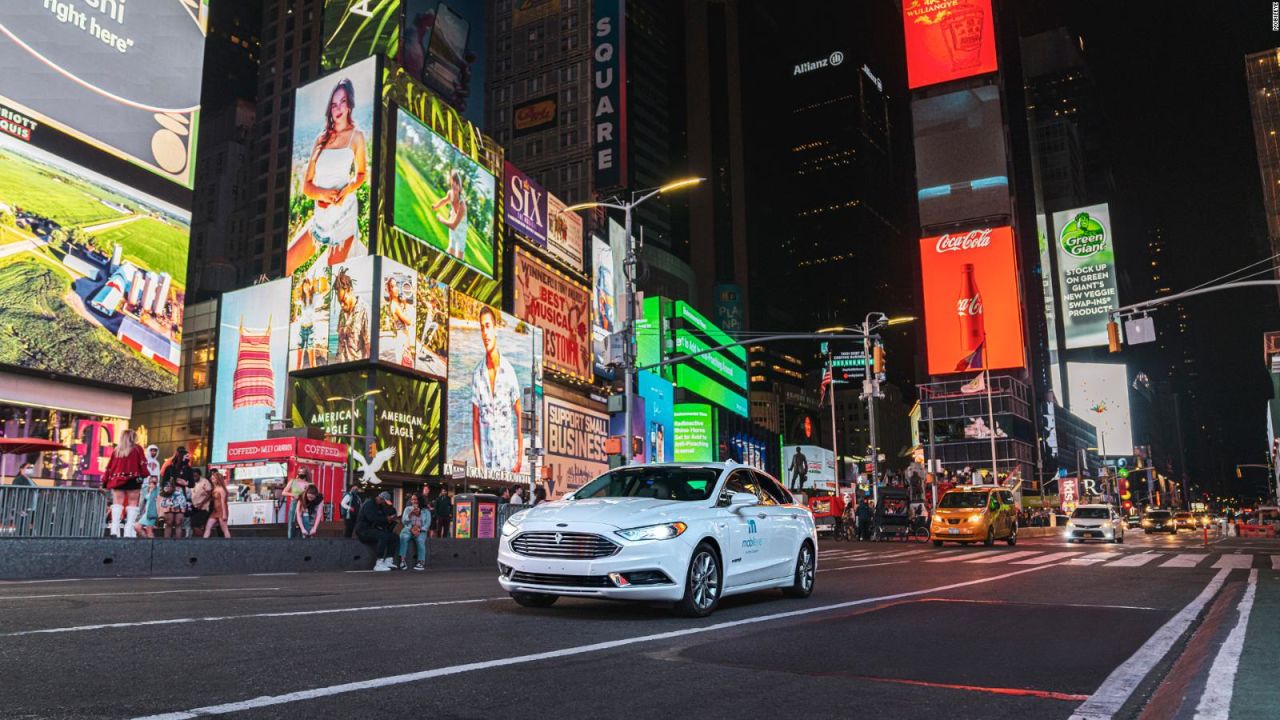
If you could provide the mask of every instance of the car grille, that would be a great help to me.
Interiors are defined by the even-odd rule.
[[[621,549],[619,545],[599,535],[584,533],[526,532],[515,537],[511,542],[512,548],[516,553],[531,557],[559,558],[564,559],[592,559],[608,557],[615,554]]]
[[[561,575],[531,573],[516,571],[511,574],[509,579],[513,582],[531,585],[536,585],[566,587],[595,588],[613,587],[608,577],[603,576]]]

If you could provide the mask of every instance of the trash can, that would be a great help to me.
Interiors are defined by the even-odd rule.
[[[475,493],[462,493],[454,497],[454,539],[492,539],[497,537],[497,509],[500,499],[493,494]]]

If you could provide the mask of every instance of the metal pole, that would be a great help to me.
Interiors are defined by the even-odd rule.
[[[624,278],[623,336],[624,344],[624,392],[623,465],[630,464],[634,441],[632,433],[633,394],[635,367],[635,358],[633,353],[634,335],[633,315],[634,299],[633,269],[635,262],[634,246],[632,239],[632,204],[626,204],[625,209],[625,247],[623,274]]]
[[[929,445],[928,458],[928,469],[929,473],[934,475],[932,485],[932,506],[936,509],[938,500],[938,489],[937,487],[939,480],[938,474],[934,473],[933,465],[936,457],[935,452],[934,423],[934,409],[932,405],[927,408],[928,428],[928,441]]]
[[[838,446],[836,424],[836,386],[833,367],[833,355],[828,347],[828,372],[830,376],[830,398],[832,434],[832,446],[835,468],[836,492],[839,493],[839,478],[840,456],[838,450]]]
[[[878,479],[879,475],[877,429],[874,401],[876,385],[873,375],[874,371],[874,365],[871,361],[872,355],[870,345],[870,314],[864,317],[863,328],[863,351],[866,364],[864,388],[866,395],[868,412],[870,451],[872,466],[872,476],[871,481],[873,496],[873,502],[878,505]]]
[[[984,369],[987,390],[989,431],[992,459],[992,484],[999,484],[997,461],[996,426],[994,422],[993,403],[991,380],[989,369]],[[984,354],[987,353],[984,346]]]

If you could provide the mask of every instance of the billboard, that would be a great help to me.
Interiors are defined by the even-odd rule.
[[[399,231],[461,262],[489,278],[495,278],[494,236],[496,184],[494,175],[478,162],[465,154],[408,112],[397,112],[393,222]]]
[[[213,431],[210,461],[216,463],[227,462],[227,443],[266,439],[270,414],[282,419],[287,416],[287,356],[289,352],[289,302],[291,283],[289,277],[224,294],[220,302]]]
[[[0,104],[185,187],[193,186],[205,38],[208,19],[208,0],[156,0],[65,2],[9,1],[0,12],[0,68],[4,68],[4,81],[0,91]]]
[[[550,254],[577,272],[581,272],[583,268],[583,219],[575,213],[564,212],[566,206],[557,196],[547,193],[547,249]]]
[[[548,476],[546,480],[548,499],[555,499],[582,486],[598,475],[608,470],[608,459],[604,448],[609,434],[609,418],[607,414],[588,409],[556,398],[546,397],[545,402],[543,443],[546,452],[545,460]]]
[[[716,441],[714,409],[710,405],[699,403],[680,403],[673,406],[673,458],[675,462],[710,462],[716,459]]]
[[[9,135],[0,133],[0,311],[5,327],[0,336],[0,364],[118,386],[170,392],[176,391],[185,297],[190,214],[180,207]]]
[[[920,222],[924,226],[1010,214],[1010,196],[999,88],[993,84],[911,101],[912,109]]]
[[[381,258],[378,359],[382,362],[417,371],[442,380],[447,378],[449,288],[442,283],[422,276],[405,266],[387,258]]]
[[[674,445],[673,408],[674,388],[671,382],[654,373],[646,371],[638,371],[638,396],[643,399],[644,414],[645,462],[660,463],[674,461]]]
[[[592,380],[591,335],[589,329],[591,296],[587,289],[575,283],[519,248],[514,248],[514,315],[530,322],[544,331],[544,367],[584,380]]]
[[[409,75],[423,84],[476,126],[483,126],[485,121],[486,59],[481,55],[486,51],[488,26],[485,0],[399,0],[404,7],[400,47],[400,64]]]
[[[1054,213],[1053,220],[1057,240],[1055,247],[1058,263],[1058,275],[1066,348],[1071,349],[1106,345],[1108,341],[1106,328],[1110,311],[1119,308],[1116,265],[1108,204],[1101,204]]]
[[[377,60],[368,58],[341,71],[298,88],[295,97],[290,186],[289,228],[285,271],[289,274],[307,270],[317,264],[334,265],[369,254],[370,185],[376,153],[370,152],[370,138],[375,138],[374,109],[377,99]]]
[[[786,487],[793,491],[817,490],[822,489],[833,491],[837,489],[834,454],[831,449],[813,445],[785,445],[783,449],[783,467]]]
[[[715,301],[714,312],[716,325],[727,332],[732,333],[745,329],[745,320],[742,288],[735,284],[717,284],[713,290]]]
[[[539,246],[545,248],[547,244],[547,192],[543,187],[529,179],[526,175],[510,162],[504,162],[504,212],[507,225]]]
[[[617,322],[615,300],[614,260],[611,246],[599,237],[592,236],[592,335],[595,365],[602,368],[605,363],[603,351],[607,337],[617,331]]]
[[[1129,384],[1126,366],[1122,364],[1068,362],[1066,366],[1070,399],[1068,408],[1077,416],[1094,425],[1097,430],[1100,456],[1132,456],[1134,452],[1129,397]]]
[[[293,275],[290,316],[288,368],[293,371],[361,361],[370,359],[373,314],[374,256],[366,256],[332,266],[321,263]]]
[[[524,454],[529,442],[522,429],[521,417],[526,393],[533,388],[535,380],[535,334],[541,332],[525,321],[479,302],[458,292],[453,292],[450,305],[448,396],[448,460],[468,463],[468,476],[488,480],[528,482],[528,462]]]
[[[923,238],[920,242],[928,366],[931,376],[983,369],[1020,368],[1024,366],[1023,331],[1017,268],[1011,227],[1002,225]]]
[[[1058,350],[1056,329],[1057,299],[1054,290],[1052,258],[1052,247],[1049,243],[1048,236],[1048,224],[1046,215],[1037,213],[1036,217],[1037,223],[1037,240],[1042,288],[1045,306],[1045,314],[1047,330],[1047,341],[1051,363],[1056,363],[1058,359]]]
[[[324,0],[322,64],[327,71],[353,64],[371,56],[384,54],[393,58],[397,53],[400,27],[398,19],[401,8],[401,0]]]
[[[561,8],[560,0],[515,0],[512,6],[512,27],[517,28],[559,13]]]
[[[594,142],[592,155],[593,187],[599,190],[627,185],[627,145],[625,11],[625,0],[592,0],[592,45],[593,107],[591,136]]]
[[[514,105],[512,109],[512,137],[517,138],[557,127],[558,123],[558,95],[553,93]]]
[[[903,14],[909,89],[916,88],[996,71],[995,33],[990,0],[903,0]]]

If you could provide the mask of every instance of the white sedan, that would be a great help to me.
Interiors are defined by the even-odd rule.
[[[780,587],[791,597],[809,597],[815,582],[817,537],[811,511],[797,503],[774,477],[736,463],[630,465],[607,472],[559,501],[544,503],[513,516],[503,527],[499,547],[499,582],[522,607],[548,607],[560,596],[674,602],[679,613],[697,618],[712,613],[723,596]]]
[[[1083,542],[1090,540],[1101,540],[1113,543],[1123,543],[1127,524],[1124,518],[1111,506],[1104,504],[1079,505],[1074,511],[1067,523],[1065,534],[1068,543]]]

